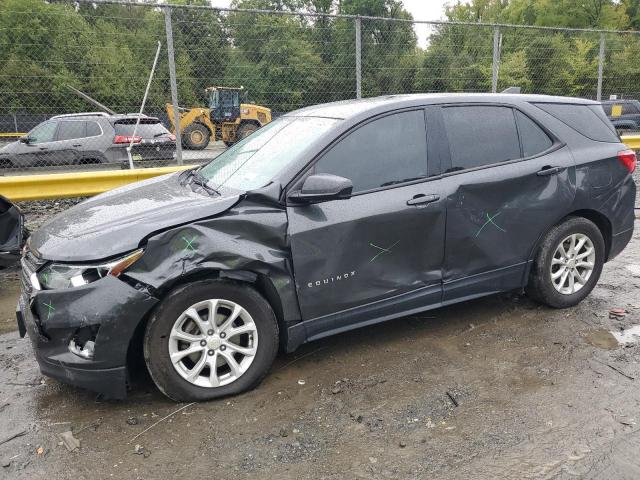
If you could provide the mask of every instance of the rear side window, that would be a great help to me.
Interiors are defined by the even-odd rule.
[[[314,173],[327,173],[347,178],[352,181],[354,193],[388,186],[422,178],[427,176],[426,141],[426,128],[423,110],[418,110],[393,114],[374,120],[357,129],[344,138],[316,163]]]
[[[60,121],[57,136],[57,140],[59,141],[75,139],[80,139],[86,136],[85,133],[85,121]]]
[[[564,123],[579,133],[595,141],[618,143],[619,139],[610,123],[607,119],[600,105],[563,104],[557,103],[536,103],[535,105]]]
[[[136,136],[139,136],[143,138],[154,138],[170,133],[159,121],[154,121],[144,120],[146,121],[141,121],[136,130]],[[136,119],[128,119],[124,121],[117,121],[114,125],[115,135],[129,136],[133,135],[136,122]]]
[[[86,121],[86,136],[89,137],[97,136],[101,135],[102,131],[100,127],[96,122],[92,121],[88,121],[87,123]]]
[[[445,126],[449,139],[451,158],[451,168],[447,171],[453,171],[493,164],[520,158],[520,147],[514,115],[511,108],[498,106],[477,106],[446,107],[442,109]]]
[[[631,102],[627,102],[622,104],[622,114],[636,114],[640,113],[639,109],[637,108],[636,104],[635,104]]]
[[[535,122],[521,112],[516,110],[516,117],[522,148],[523,157],[528,157],[536,155],[547,150],[553,145],[553,141],[549,137]]]

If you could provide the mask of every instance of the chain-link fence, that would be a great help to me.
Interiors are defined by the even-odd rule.
[[[2,0],[0,12],[0,142],[6,144],[0,151],[0,174],[78,169],[161,166],[209,161],[232,143],[281,114],[309,105],[330,101],[397,93],[438,92],[491,92],[518,85],[524,93],[567,95],[598,99],[616,95],[618,99],[640,98],[640,34],[625,32],[418,21],[297,12],[222,9],[110,1],[24,0]],[[625,118],[636,107],[631,103],[622,110],[614,108],[611,114]],[[74,91],[81,91],[108,108],[107,113]],[[152,66],[160,43],[159,59],[150,81]],[[145,116],[137,115],[146,92]]]

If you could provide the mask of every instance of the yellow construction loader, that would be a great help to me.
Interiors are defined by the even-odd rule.
[[[189,109],[179,108],[180,126],[183,146],[188,149],[199,150],[206,148],[210,141],[221,140],[228,146],[244,138],[272,120],[270,108],[253,104],[241,103],[241,97],[245,92],[244,87],[207,87],[205,91],[209,106],[205,108],[197,107]],[[175,133],[174,113],[172,104],[167,104],[166,108],[171,125],[172,132]]]

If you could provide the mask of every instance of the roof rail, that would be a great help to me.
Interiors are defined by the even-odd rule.
[[[77,117],[94,116],[109,117],[110,115],[104,112],[83,112],[81,113],[63,114],[50,117],[53,119],[62,118]]]

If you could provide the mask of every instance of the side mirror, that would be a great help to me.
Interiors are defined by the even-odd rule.
[[[294,202],[299,203],[312,203],[321,201],[341,199],[347,199],[351,197],[353,186],[352,181],[346,178],[330,174],[315,174],[307,177],[302,186],[301,190],[290,195],[289,199]]]
[[[26,144],[29,144],[31,142],[31,138],[27,135],[26,135],[19,138],[19,142]]]

